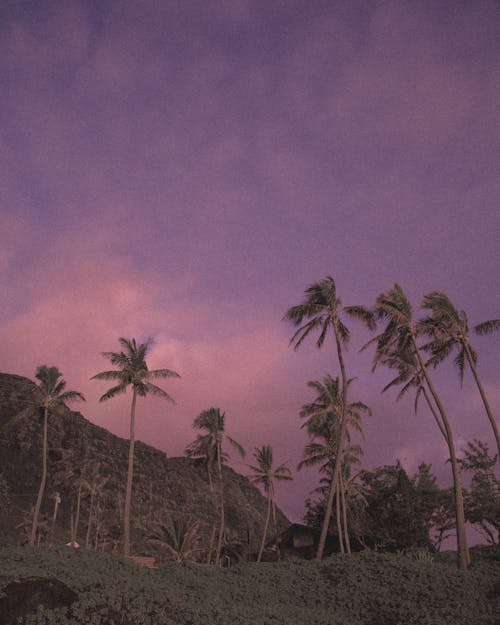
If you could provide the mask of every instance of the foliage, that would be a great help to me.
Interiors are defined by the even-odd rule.
[[[467,521],[475,525],[478,530],[489,544],[498,544],[500,536],[500,481],[495,475],[494,470],[497,460],[497,455],[490,456],[488,446],[483,442],[476,439],[468,443],[467,448],[463,450],[464,456],[459,462],[462,471],[471,475],[471,488],[465,492],[465,512]]]
[[[439,488],[429,465],[424,464],[420,465],[415,475],[409,477],[401,465],[397,463],[376,468],[372,471],[361,471],[351,486],[355,495],[348,499],[349,517],[352,534],[359,544],[380,551],[396,551],[421,548],[433,550],[438,547],[454,526],[453,506],[451,492]],[[308,524],[319,528],[324,507],[324,499],[317,502],[306,501],[307,511],[305,518]],[[330,533],[336,535],[336,529],[331,522]]]
[[[364,552],[348,558],[337,556],[321,561],[290,561],[279,563],[246,564],[224,569],[202,565],[170,563],[158,570],[144,569],[121,557],[62,549],[0,548],[0,559],[3,563],[0,586],[15,578],[36,575],[53,575],[77,592],[81,599],[67,610],[50,611],[40,609],[38,615],[24,619],[24,625],[84,625],[111,623],[128,625],[438,625],[496,625],[500,554],[498,549],[473,552],[473,565],[466,574],[457,570],[448,554],[437,554],[432,561],[424,557]]]
[[[146,540],[150,543],[157,546],[159,550],[156,560],[157,562],[162,561],[172,560],[176,562],[183,562],[189,560],[196,560],[203,550],[200,546],[200,522],[189,519],[185,520],[172,518],[166,512],[158,511],[153,517],[147,527]]]

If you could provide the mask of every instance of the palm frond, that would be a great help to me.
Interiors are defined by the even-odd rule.
[[[346,326],[339,320],[337,326],[340,338],[341,343],[346,349],[348,345],[350,337],[350,332]]]
[[[454,363],[458,369],[460,378],[460,383],[463,387],[463,382],[465,371],[466,364],[466,360],[465,349],[461,348],[454,359]]]
[[[82,393],[75,391],[67,391],[64,393],[62,393],[59,397],[60,400],[64,402],[69,401],[86,401],[84,396]]]
[[[487,335],[492,333],[500,328],[500,319],[494,319],[477,324],[473,329],[476,334],[481,335]]]
[[[95,380],[93,379],[102,380],[121,380],[125,377],[122,371],[111,370],[107,371],[101,372],[91,377],[90,380]]]
[[[109,389],[99,398],[99,402],[103,402],[113,398],[118,395],[126,392],[127,387],[128,386],[124,384],[120,384]]]
[[[289,345],[293,345],[295,351],[297,350],[308,335],[314,330],[322,324],[322,317],[319,316],[312,319],[308,322],[299,328],[294,334],[290,340]]]
[[[227,435],[226,438],[227,440],[235,450],[239,453],[242,458],[245,456],[245,451],[243,447],[236,441]]]
[[[156,385],[150,382],[143,384],[147,392],[156,396],[161,397],[169,401],[173,404],[175,404],[175,402],[171,396],[165,391]]]
[[[361,321],[367,326],[369,330],[373,331],[376,329],[376,325],[375,316],[373,311],[363,306],[348,306],[344,308],[344,312],[349,316],[356,319]]]
[[[169,378],[171,377],[178,378],[182,377],[176,372],[168,369],[160,369],[156,370],[152,370],[148,371],[148,378]]]
[[[330,326],[329,320],[330,319],[326,318],[322,320],[322,329],[320,334],[317,340],[316,344],[318,348],[321,348],[323,344]]]

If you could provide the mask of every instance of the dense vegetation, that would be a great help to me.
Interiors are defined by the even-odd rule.
[[[61,609],[55,613],[40,610],[38,615],[24,620],[25,625],[55,625],[72,623],[140,625],[497,625],[500,591],[500,555],[497,549],[483,550],[474,557],[474,563],[467,575],[459,571],[449,554],[422,558],[418,552],[402,555],[365,552],[348,557],[337,555],[321,561],[291,561],[279,563],[247,563],[225,569],[189,563],[182,565],[170,563],[158,570],[143,569],[121,557],[62,548],[52,549],[0,548],[2,567],[0,582],[19,577],[37,575],[53,575],[75,590],[81,598],[68,609]]]

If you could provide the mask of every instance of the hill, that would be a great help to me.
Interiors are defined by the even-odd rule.
[[[70,540],[70,529],[77,516],[77,494],[81,482],[81,503],[77,540],[81,544],[86,542],[92,486],[95,493],[96,513],[89,536],[91,543],[100,549],[117,550],[121,539],[121,522],[129,442],[90,422],[81,414],[64,407],[49,419],[49,476],[43,505],[42,542],[65,543]],[[159,535],[175,520],[177,529],[198,522],[200,535],[206,536],[218,518],[217,502],[209,489],[206,468],[184,457],[168,458],[163,452],[137,441],[135,451],[132,523],[134,530],[132,538],[135,552],[155,555],[160,541],[169,537]],[[24,377],[0,373],[0,499],[0,527],[4,543],[17,544],[24,542],[30,522],[30,511],[35,502],[41,471],[41,418],[32,405],[37,386]],[[224,467],[223,474],[226,505],[226,536],[228,544],[241,553],[257,549],[266,513],[266,500],[249,480],[228,467]],[[57,491],[61,498],[52,539],[50,533],[54,510],[54,495]],[[289,522],[278,510],[278,529],[286,526]],[[153,547],[151,535],[158,539]]]

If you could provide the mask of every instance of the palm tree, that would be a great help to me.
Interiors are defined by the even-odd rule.
[[[416,389],[414,403],[414,409],[415,415],[417,415],[420,396],[423,396],[445,441],[448,442],[446,431],[439,415],[427,392],[424,375],[419,367],[417,358],[414,352],[407,351],[406,353],[401,353],[386,355],[382,356],[379,362],[376,363],[375,367],[379,364],[383,364],[390,368],[398,369],[399,374],[382,389],[382,393],[397,385],[404,384],[396,397],[397,402],[412,388]]]
[[[130,521],[134,455],[135,431],[135,413],[137,396],[144,397],[150,394],[163,398],[171,402],[175,403],[168,393],[153,383],[152,380],[159,378],[168,378],[172,377],[179,378],[179,374],[168,369],[149,370],[145,358],[151,344],[151,339],[138,346],[135,339],[120,338],[119,342],[124,350],[117,352],[102,352],[103,357],[110,359],[111,364],[119,369],[106,371],[94,375],[91,379],[104,380],[112,380],[117,383],[99,398],[100,402],[107,401],[126,391],[127,387],[132,387],[132,398],[130,418],[130,437],[124,517],[124,555],[130,555]]]
[[[34,511],[30,539],[30,544],[32,547],[35,543],[39,515],[46,484],[47,476],[48,421],[49,415],[53,412],[56,407],[62,406],[65,402],[78,400],[85,401],[84,397],[81,393],[74,391],[65,391],[66,383],[62,378],[62,374],[57,367],[49,367],[45,364],[37,368],[35,376],[39,381],[37,385],[36,398],[36,405],[43,410],[42,458],[42,476]]]
[[[159,512],[155,512],[151,521],[146,529],[146,539],[149,543],[158,547],[168,554],[168,558],[178,563],[196,559],[198,555],[202,550],[199,545],[200,541],[199,530],[199,522],[188,518],[187,520],[175,519],[171,518],[164,510]]]
[[[275,499],[274,482],[279,481],[292,480],[290,470],[284,463],[275,468],[273,465],[273,450],[271,445],[264,445],[260,448],[255,448],[254,453],[254,458],[257,464],[248,466],[254,472],[250,479],[253,483],[262,485],[267,497],[267,510],[263,534],[258,555],[257,562],[261,561],[270,520],[271,510],[275,510]]]
[[[284,318],[298,328],[290,342],[296,350],[311,332],[318,330],[320,334],[316,342],[317,347],[321,348],[328,332],[333,332],[335,341],[342,382],[342,403],[340,417],[340,430],[338,447],[340,451],[337,455],[327,502],[325,517],[321,532],[316,558],[322,559],[333,504],[333,500],[340,470],[347,426],[345,418],[347,403],[348,380],[344,364],[343,351],[348,345],[350,333],[340,317],[344,314],[360,319],[370,328],[374,327],[373,313],[362,306],[353,306],[343,307],[340,299],[337,294],[335,282],[331,275],[327,277],[308,287],[305,292],[305,298],[301,304],[291,307],[285,314]]]
[[[418,336],[423,332],[422,325],[414,322],[412,308],[405,294],[399,285],[395,284],[392,288],[378,296],[375,305],[375,313],[379,321],[386,322],[386,326],[382,333],[368,343],[376,342],[376,351],[374,359],[374,368],[389,358],[406,358],[408,353],[414,355],[418,363],[419,370],[423,376],[437,408],[443,425],[449,450],[453,476],[456,514],[459,566],[462,570],[467,568],[469,561],[465,528],[463,497],[459,476],[458,467],[451,426],[443,405],[429,375],[417,341]]]
[[[52,496],[54,500],[54,506],[52,519],[50,531],[50,536],[49,541],[51,546],[53,543],[54,533],[58,512],[59,506],[62,500],[58,491],[55,491]]]
[[[430,316],[422,321],[422,325],[432,336],[434,340],[423,348],[432,353],[432,362],[435,366],[445,358],[455,348],[459,349],[454,361],[458,368],[461,382],[462,384],[467,362],[470,367],[484,405],[485,410],[493,430],[500,459],[500,434],[484,389],[479,377],[476,366],[477,362],[477,355],[470,342],[469,336],[468,319],[464,311],[458,311],[445,293],[438,291],[433,291],[423,297],[422,308],[430,310]],[[483,335],[489,334],[500,328],[500,319],[494,319],[476,325],[473,329],[476,334]]]
[[[214,495],[213,472],[214,464],[217,464],[217,446],[213,444],[211,437],[204,435],[199,435],[195,441],[194,441],[186,448],[185,453],[188,458],[191,458],[197,462],[201,462],[205,467],[207,472],[210,493]],[[216,521],[212,525],[206,559],[207,564],[211,564],[213,546],[215,538],[217,526]],[[222,450],[222,460],[223,464],[228,459],[228,455]]]
[[[242,447],[233,439],[225,434],[225,413],[220,411],[220,409],[213,407],[200,413],[195,419],[193,423],[193,427],[199,430],[204,430],[205,433],[199,434],[195,440],[189,445],[186,451],[189,456],[194,457],[207,457],[212,459],[211,462],[215,461],[217,465],[219,493],[219,533],[216,553],[215,564],[219,565],[225,523],[222,467],[223,461],[229,457],[222,449],[222,444],[225,439],[233,446],[243,458],[245,453]]]
[[[348,553],[351,554],[348,524],[348,504],[352,501],[359,505],[366,507],[367,501],[355,480],[359,474],[352,475],[352,465],[360,463],[360,457],[364,454],[360,445],[347,445],[344,450],[342,470],[340,476],[335,495],[336,499],[336,515],[337,531],[341,553],[344,554],[346,548]],[[303,466],[311,466],[322,464],[320,470],[326,476],[320,479],[320,484],[313,492],[321,494],[324,501],[328,494],[333,466],[329,456],[330,446],[327,442],[323,445],[316,440],[314,444],[305,448],[303,459],[299,464],[299,468]]]
[[[93,465],[88,472],[87,478],[86,487],[90,494],[89,510],[88,517],[85,546],[88,550],[90,546],[90,538],[93,521],[97,526],[97,516],[96,509],[99,497],[102,496],[104,488],[110,478],[103,478],[100,473],[100,463]]]
[[[300,412],[300,416],[307,419],[302,426],[306,428],[312,441],[305,447],[304,458],[299,465],[299,469],[303,466],[312,466],[322,463],[321,470],[331,478],[330,486],[327,498],[323,527],[328,529],[333,508],[333,495],[337,494],[337,515],[340,515],[341,497],[341,489],[343,480],[342,467],[344,463],[345,443],[350,443],[351,439],[349,427],[353,427],[363,437],[362,420],[362,415],[371,415],[371,411],[367,405],[361,402],[344,403],[338,378],[333,379],[330,375],[326,375],[322,381],[308,381],[308,386],[316,391],[317,395],[313,402],[304,404]],[[347,526],[345,530],[346,540],[346,548],[350,553]],[[346,388],[350,387],[352,380],[347,380]],[[324,443],[317,443],[318,438],[323,439]],[[342,533],[339,537],[342,550]],[[335,467],[339,467],[336,476]],[[341,517],[337,516],[338,525]],[[335,477],[336,483],[332,484]]]
[[[80,474],[75,481],[75,487],[77,488],[76,505],[76,509],[74,521],[72,524],[71,542],[73,546],[76,546],[78,542],[78,531],[80,518],[81,504],[82,491],[89,488],[89,485],[85,478]]]

